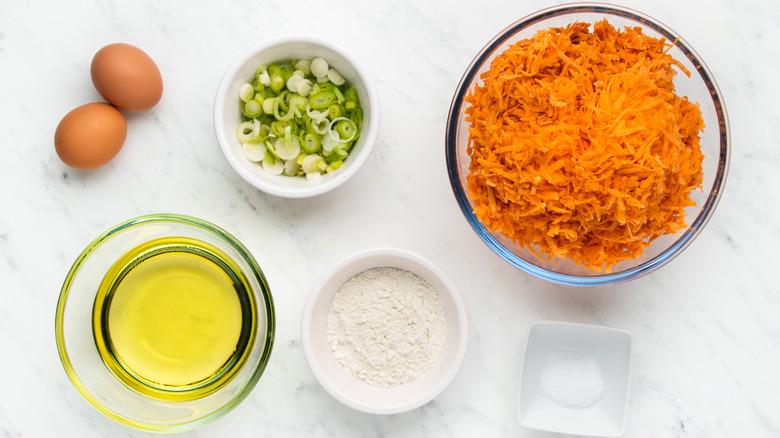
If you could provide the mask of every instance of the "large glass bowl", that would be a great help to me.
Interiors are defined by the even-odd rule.
[[[258,264],[245,247],[231,235],[211,223],[183,215],[159,214],[134,218],[111,228],[89,244],[76,260],[65,279],[56,309],[56,339],[61,361],[70,380],[85,399],[100,412],[117,422],[140,429],[154,431],[179,431],[194,428],[224,415],[240,403],[256,385],[268,362],[275,334],[275,313],[270,288]],[[117,261],[141,245],[169,238],[203,242],[227,259],[245,284],[249,305],[242,304],[242,309],[254,309],[243,314],[242,320],[254,320],[254,327],[244,339],[251,339],[238,348],[245,352],[218,386],[204,395],[195,390],[196,396],[184,397],[174,394],[168,400],[138,391],[139,385],[126,384],[100,355],[98,337],[94,333],[93,311],[101,284]]]
[[[676,33],[653,18],[624,7],[594,3],[575,3],[547,8],[521,19],[499,33],[479,52],[467,69],[455,92],[449,113],[445,136],[445,152],[449,178],[454,194],[463,214],[479,237],[499,256],[514,266],[536,277],[555,283],[576,286],[595,286],[621,283],[647,275],[665,265],[686,248],[702,230],[714,212],[722,193],[728,169],[730,150],[730,136],[726,110],[719,90],[712,75],[697,53]],[[564,259],[541,260],[531,251],[518,245],[508,238],[486,228],[474,214],[474,203],[470,196],[467,179],[471,159],[467,151],[469,136],[469,124],[466,120],[466,94],[482,81],[481,74],[488,70],[493,59],[517,41],[531,37],[538,31],[554,27],[562,27],[575,22],[593,23],[603,19],[619,29],[639,26],[646,35],[674,43],[668,52],[691,72],[691,77],[681,74],[675,75],[674,82],[677,94],[699,104],[706,128],[701,133],[701,149],[704,156],[702,190],[693,190],[692,197],[696,205],[685,210],[687,227],[674,234],[661,236],[646,248],[642,257],[624,261],[612,266],[611,272],[597,272]]]

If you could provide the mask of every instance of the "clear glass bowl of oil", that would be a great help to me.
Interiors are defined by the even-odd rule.
[[[273,301],[266,279],[254,258],[240,242],[221,228],[200,219],[181,215],[159,214],[139,217],[115,226],[94,240],[78,257],[66,278],[58,302],[56,317],[56,337],[60,358],[70,379],[85,399],[100,412],[121,423],[144,430],[175,431],[190,429],[220,417],[237,405],[249,394],[265,369],[273,345],[275,322]]]

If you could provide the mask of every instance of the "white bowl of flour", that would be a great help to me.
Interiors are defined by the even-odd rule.
[[[301,332],[302,346],[307,363],[320,384],[335,398],[354,409],[373,414],[395,414],[417,408],[432,400],[446,387],[456,374],[465,355],[468,327],[464,305],[455,285],[443,272],[429,261],[408,251],[392,248],[379,248],[362,251],[342,260],[321,276],[312,289],[303,312]]]

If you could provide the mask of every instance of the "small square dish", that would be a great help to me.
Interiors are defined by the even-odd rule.
[[[595,325],[553,321],[540,321],[530,324],[525,346],[520,381],[518,415],[521,425],[538,430],[577,435],[615,437],[624,433],[630,388],[632,345],[632,337],[628,331]]]

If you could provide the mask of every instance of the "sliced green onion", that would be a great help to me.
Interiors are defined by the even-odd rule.
[[[239,97],[242,102],[247,102],[253,98],[255,91],[252,85],[248,83],[244,83],[239,90]]]
[[[265,144],[261,143],[256,144],[246,143],[242,143],[242,149],[244,156],[250,161],[255,162],[259,162],[263,160],[267,151]]]
[[[328,106],[328,117],[332,120],[343,116],[346,112],[345,108],[343,106],[336,104]]]
[[[264,100],[267,99],[276,97],[278,93],[274,92],[270,87],[266,87],[260,92]]]
[[[256,118],[263,114],[263,107],[260,101],[256,99],[251,99],[247,102],[246,102],[243,108],[243,111],[246,116],[250,118]]]
[[[288,90],[284,90],[274,101],[273,113],[274,117],[278,120],[283,121],[287,121],[293,118],[294,113],[290,105],[289,106],[289,101],[285,103],[285,99],[291,96],[290,92]],[[282,115],[280,109],[287,112]]]
[[[251,120],[243,122],[238,126],[236,134],[239,140],[243,143],[257,143],[263,141],[260,137],[261,135],[261,123],[256,119]]]
[[[301,149],[308,154],[315,154],[321,150],[321,136],[318,134],[309,132],[304,135],[303,140],[301,144]]]
[[[264,100],[263,99],[262,108],[264,113],[267,114],[272,115],[274,112],[274,107],[276,99],[275,97],[271,97]]]
[[[280,104],[282,109],[286,111],[289,107],[291,101],[296,94],[291,92],[290,91],[285,89],[276,96],[280,99]]]
[[[298,164],[296,159],[291,159],[284,161],[283,174],[287,176],[297,176],[302,167]]]
[[[252,81],[241,86],[239,92],[240,110],[243,114],[243,121],[237,129],[237,136],[241,142],[242,151],[248,160],[259,163],[265,170],[273,174],[293,177],[304,176],[311,181],[319,181],[324,173],[336,170],[342,165],[358,136],[363,117],[356,89],[348,84],[343,76],[329,65],[323,57],[310,60],[292,60],[258,68]]]
[[[342,85],[346,82],[344,78],[339,72],[332,68],[330,68],[327,73],[327,76],[330,81],[334,84],[338,86]]]
[[[276,153],[275,147],[276,139],[274,138],[268,138],[264,143],[266,146],[267,150],[265,160],[269,160],[269,154],[270,156],[270,160],[278,160],[280,159]]]
[[[311,127],[313,131],[320,135],[324,135],[327,134],[329,127],[331,121],[327,118],[320,118],[322,119],[312,120],[311,123]]]
[[[357,128],[353,121],[345,117],[339,117],[331,121],[328,129],[329,135],[339,142],[348,142],[352,140],[356,134]]]
[[[274,158],[270,151],[267,150],[265,159],[261,162],[263,169],[270,173],[274,175],[281,175],[284,169],[284,161]]]
[[[246,142],[251,143],[260,143],[265,142],[269,138],[270,132],[270,126],[266,124],[261,123],[257,137]]]
[[[293,73],[287,81],[286,84],[288,90],[294,92],[298,93],[298,88],[297,86],[300,81],[303,80],[303,77]]]
[[[281,71],[282,77],[286,85],[287,80],[293,75],[295,71],[292,67],[288,65],[283,65],[285,66],[281,66]]]
[[[361,126],[363,122],[363,113],[362,108],[359,106],[352,111],[350,115],[350,119],[357,125],[355,126]]]
[[[275,76],[281,76],[282,72],[282,71],[281,67],[277,64],[271,64],[266,68],[266,72],[272,80]]]
[[[317,57],[311,61],[311,65],[310,66],[312,74],[317,78],[323,78],[327,77],[328,72],[329,68],[327,61],[321,57]]]
[[[276,153],[278,157],[284,160],[290,160],[295,158],[299,155],[301,148],[299,139],[296,137],[292,137],[289,139],[285,138],[281,138],[277,139],[275,146]]]
[[[348,156],[348,150],[352,144],[341,142],[336,145],[336,147],[332,150],[333,154],[340,155],[344,157]]]
[[[284,89],[285,83],[281,76],[276,76],[276,77],[272,79],[271,85],[269,87],[273,92],[277,94],[279,93]]]
[[[331,152],[326,158],[326,161],[331,164],[338,161],[342,161],[347,158],[348,154],[344,148],[342,143],[339,143]]]
[[[343,93],[345,98],[345,109],[348,111],[354,110],[358,104],[358,96],[357,89],[353,86],[348,89]]]
[[[271,132],[274,136],[279,137],[285,137],[285,132],[288,128],[292,130],[292,124],[288,121],[277,120],[277,121],[272,122],[270,128],[271,128]]]
[[[301,95],[297,94],[292,97],[290,102],[291,106],[294,106],[297,111],[296,116],[301,117],[304,110],[305,110],[309,107],[308,99]]]
[[[321,111],[317,111],[315,110],[309,105],[307,109],[306,113],[311,119],[318,120],[325,118],[328,114],[328,110]]]
[[[312,93],[309,97],[309,103],[312,108],[316,110],[327,108],[332,104],[336,102],[337,99],[335,94],[328,90],[322,89]]]
[[[327,164],[322,157],[316,154],[306,155],[303,160],[301,165],[303,170],[305,174],[315,173],[319,173],[323,172],[327,168]]]
[[[337,99],[337,103],[340,105],[344,104],[346,100],[343,94],[339,88],[337,87],[333,87],[333,90],[336,95]]]
[[[301,80],[297,82],[296,86],[297,88],[297,92],[302,96],[307,96],[311,93],[312,89],[312,84],[311,80],[307,79],[301,79]]]
[[[274,91],[278,93],[281,91],[284,86],[286,81],[282,76],[282,70],[280,66],[276,64],[271,64],[273,65],[269,65],[267,70],[270,80],[270,88]]]
[[[312,73],[311,72],[311,61],[307,60],[299,60],[294,63],[294,66],[297,70],[301,70],[303,73],[303,77],[307,76]]]
[[[324,90],[332,92],[335,96],[335,104],[343,104],[346,100],[343,94],[339,88],[333,84],[328,82],[325,82],[317,85],[320,90]]]
[[[262,70],[263,71],[259,71],[256,78],[257,82],[265,86],[269,86],[271,82],[268,72],[264,67]]]
[[[339,143],[339,140],[337,139],[331,134],[332,135],[324,135],[321,140],[321,145],[323,150],[327,152],[331,152]]]
[[[336,125],[336,130],[338,133],[340,138],[345,142],[351,141],[354,137],[356,133],[357,128],[354,122],[345,118],[341,118]]]

